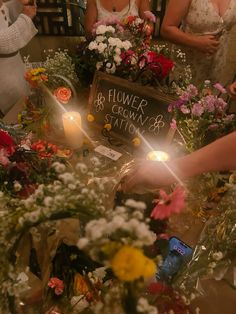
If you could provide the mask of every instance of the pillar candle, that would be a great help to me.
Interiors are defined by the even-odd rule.
[[[62,115],[63,125],[65,136],[67,140],[67,141],[71,148],[78,148],[82,146],[83,139],[82,132],[81,115],[77,112],[67,112]]]

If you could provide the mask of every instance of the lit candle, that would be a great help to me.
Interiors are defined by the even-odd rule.
[[[67,112],[62,115],[62,118],[65,136],[68,142],[68,143],[71,147],[72,148],[78,148],[82,146],[83,138],[82,139],[82,134],[81,115],[77,112]]]
[[[164,162],[168,160],[169,160],[169,156],[166,152],[162,151],[152,151],[148,153],[146,158],[148,159],[146,160],[158,161],[160,161]]]

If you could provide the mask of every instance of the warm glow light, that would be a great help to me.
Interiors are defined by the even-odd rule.
[[[147,160],[157,161],[161,161],[164,162],[168,160],[169,160],[169,156],[166,152],[162,151],[152,151],[147,154]]]
[[[82,138],[82,132],[81,115],[77,112],[67,112],[62,115],[62,117],[64,130],[66,138],[71,148],[78,148],[82,146],[83,139]]]

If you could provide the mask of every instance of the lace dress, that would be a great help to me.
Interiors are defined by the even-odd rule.
[[[20,98],[28,93],[28,86],[24,79],[25,68],[18,50],[26,45],[37,32],[31,19],[27,16],[23,14],[19,15],[14,23],[14,20],[21,10],[18,6],[19,1],[10,1],[3,4],[0,8],[0,109],[3,114],[7,113],[10,109]]]
[[[110,19],[110,18],[115,17],[121,19],[123,19],[129,16],[139,16],[138,8],[136,4],[136,0],[132,0],[130,1],[130,5],[127,5],[122,11],[112,12],[111,12],[107,10],[101,5],[100,0],[96,0],[97,9],[98,13],[98,21]]]
[[[222,17],[220,16],[211,0],[192,0],[188,13],[183,22],[182,28],[185,32],[198,35],[212,34],[220,36],[220,44],[219,48],[215,54],[210,56],[193,49],[181,46],[181,50],[186,53],[187,61],[192,66],[193,82],[196,84],[201,84],[204,80],[208,79],[214,82],[220,82],[224,84],[232,81],[232,77],[229,77],[225,71],[226,60],[228,51],[229,42],[229,33],[233,25],[236,24],[236,0],[231,0],[227,9]]]

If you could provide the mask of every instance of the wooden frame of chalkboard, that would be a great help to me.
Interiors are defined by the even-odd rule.
[[[89,97],[89,111],[95,118],[94,124],[102,130],[104,124],[111,124],[112,128],[111,134],[126,143],[132,144],[132,140],[136,137],[140,138],[142,143],[149,147],[158,148],[168,145],[172,140],[175,132],[170,128],[171,116],[168,110],[168,104],[176,100],[174,97],[162,93],[154,88],[140,85],[118,77],[98,71],[95,74]]]

